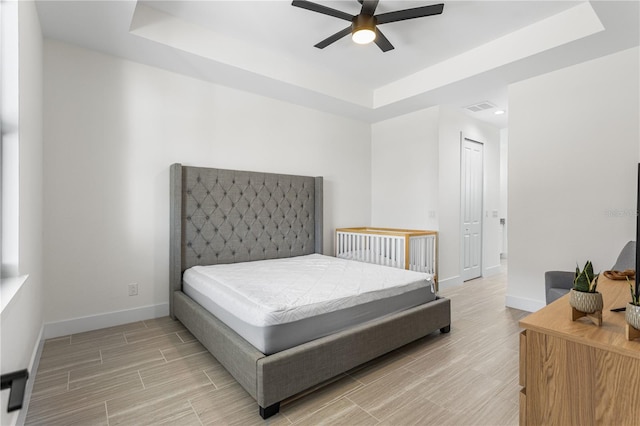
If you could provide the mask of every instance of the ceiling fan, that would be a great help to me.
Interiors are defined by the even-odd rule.
[[[351,33],[353,41],[360,44],[366,44],[374,41],[384,53],[395,48],[377,27],[378,25],[405,20],[441,14],[445,4],[438,4],[407,9],[374,15],[379,0],[357,0],[362,6],[360,13],[356,16],[322,5],[304,0],[294,0],[291,5],[319,13],[331,16],[351,22],[350,26],[332,35],[316,44],[315,47],[322,49]]]

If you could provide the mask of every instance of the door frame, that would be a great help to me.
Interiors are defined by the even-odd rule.
[[[464,208],[465,205],[464,200],[465,197],[464,184],[462,177],[464,165],[464,159],[463,154],[465,141],[476,143],[482,146],[482,164],[481,183],[480,234],[480,261],[479,259],[480,274],[477,278],[484,276],[484,249],[485,241],[484,228],[485,224],[484,217],[485,213],[484,209],[485,189],[485,158],[484,154],[485,143],[470,137],[465,136],[464,132],[460,132],[460,171],[459,175],[460,179],[460,216],[458,228],[460,232],[460,236],[459,240],[460,244],[459,271],[461,282],[465,282],[464,273],[464,234],[463,230]]]

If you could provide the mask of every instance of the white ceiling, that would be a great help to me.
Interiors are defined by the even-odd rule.
[[[387,24],[379,27],[396,48],[383,54],[375,44],[359,46],[346,37],[322,50],[313,45],[350,24],[345,21],[292,6],[290,1],[43,1],[37,5],[44,36],[213,82],[350,117],[373,122],[434,105],[441,104],[459,108],[485,101],[507,110],[507,114],[496,116],[491,109],[469,115],[505,128],[508,118],[507,84],[635,46],[640,44],[640,1],[445,1],[444,14]],[[429,1],[380,0],[376,14],[436,3]],[[328,1],[317,0],[322,4],[352,14],[359,14],[360,4],[355,0]]]

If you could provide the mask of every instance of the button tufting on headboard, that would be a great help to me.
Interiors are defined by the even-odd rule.
[[[315,250],[314,237],[315,233],[314,198],[315,178],[213,169],[183,167],[182,185],[183,189],[182,211],[185,218],[182,231],[183,251],[183,269],[198,264],[226,263],[310,254]]]

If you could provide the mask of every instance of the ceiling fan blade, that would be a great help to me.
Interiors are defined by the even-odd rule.
[[[352,21],[353,15],[348,14],[344,12],[331,8],[318,4],[304,0],[294,0],[291,5],[319,13],[331,16],[348,21]]]
[[[386,52],[394,49],[394,47],[378,28],[375,29],[376,37],[374,41],[383,52]]]
[[[338,32],[316,44],[315,47],[322,49],[342,38],[351,33],[351,26],[348,27]]]
[[[379,1],[377,0],[364,0],[362,3],[361,14],[370,15],[374,15],[376,9]]]
[[[411,19],[441,14],[443,12],[444,4],[435,4],[437,5],[432,5],[408,9],[386,13],[381,14],[376,16],[377,21],[377,25]]]

